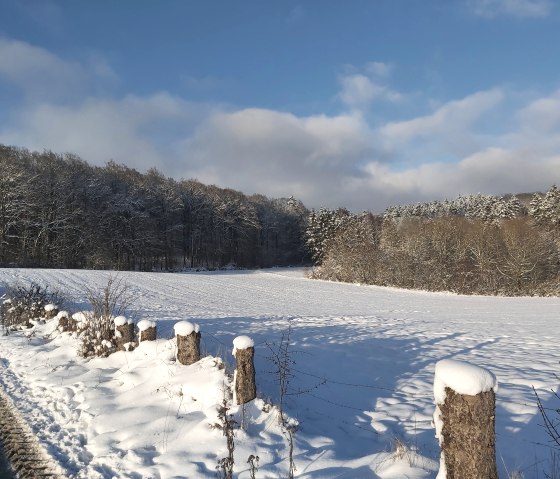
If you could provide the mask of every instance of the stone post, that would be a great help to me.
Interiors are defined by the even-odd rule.
[[[115,329],[116,347],[118,351],[129,351],[133,350],[135,345],[135,341],[134,322],[131,320],[123,316],[117,316],[113,321],[115,325]]]
[[[254,343],[252,339],[247,336],[237,336],[233,342],[234,347],[233,354],[236,359],[236,369],[234,379],[234,396],[236,404],[240,405],[248,402],[256,398],[256,387],[254,361]]]
[[[137,325],[139,331],[138,336],[138,342],[140,343],[144,341],[155,341],[157,336],[157,332],[156,323],[152,321],[146,320],[140,320]]]
[[[495,376],[487,370],[465,362],[452,360],[442,360],[437,363],[434,384],[434,392],[436,403],[436,410],[434,414],[434,422],[436,426],[436,436],[439,440],[441,449],[440,468],[437,479],[454,479],[475,478],[498,479],[496,464],[495,441],[495,394],[497,383]]]
[[[177,342],[177,359],[180,364],[189,365],[194,363],[200,360],[200,342],[201,336],[198,324],[194,324],[187,321],[180,321],[174,325],[174,329]]]

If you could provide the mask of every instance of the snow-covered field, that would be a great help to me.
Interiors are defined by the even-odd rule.
[[[186,319],[199,323],[206,357],[192,367],[175,364],[173,338],[142,344],[133,352],[119,352],[106,359],[84,360],[76,356],[76,339],[57,332],[52,324],[41,326],[31,338],[16,334],[0,337],[0,386],[9,394],[44,446],[69,476],[83,478],[215,478],[217,460],[227,455],[225,438],[218,427],[216,405],[221,403],[226,376],[218,357],[232,365],[232,339],[242,333],[254,338],[259,399],[245,409],[245,429],[235,431],[235,478],[251,478],[247,460],[251,453],[260,457],[257,478],[287,477],[288,450],[274,411],[266,408],[266,401],[278,402],[278,389],[267,343],[277,343],[291,323],[291,346],[295,362],[291,390],[300,393],[286,397],[286,412],[300,422],[295,448],[296,478],[435,478],[440,454],[432,423],[434,366],[439,359],[461,359],[489,369],[497,376],[497,459],[501,478],[520,471],[527,478],[543,478],[552,457],[531,386],[538,388],[546,407],[559,407],[550,390],[557,391],[560,355],[559,298],[468,297],[308,280],[297,270],[176,274],[121,273],[133,295],[135,318],[155,320],[161,338],[172,338],[174,322]],[[68,292],[70,311],[85,309],[84,285],[105,285],[110,273],[94,271],[2,269],[0,283],[34,280]]]

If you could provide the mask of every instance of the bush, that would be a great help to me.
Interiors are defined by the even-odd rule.
[[[132,299],[127,286],[121,278],[110,276],[106,285],[99,290],[91,288],[86,288],[85,295],[92,308],[92,312],[84,315],[80,324],[80,345],[79,354],[83,357],[94,357],[107,356],[114,350],[116,345],[113,318],[117,316],[124,315],[132,303]]]
[[[545,429],[549,437],[549,441],[551,449],[551,458],[549,462],[549,473],[545,472],[545,477],[548,479],[556,479],[560,478],[560,408],[549,408],[544,406],[535,388],[533,386],[533,390],[537,400],[537,405],[542,417],[544,424],[542,425]],[[557,392],[552,391],[556,399],[560,400],[560,396]]]
[[[3,327],[7,330],[23,327],[28,328],[32,326],[31,321],[37,319],[44,319],[45,315],[45,305],[52,303],[60,307],[64,302],[64,297],[60,291],[49,291],[48,287],[33,282],[25,285],[21,284],[5,285],[5,298],[0,306],[0,321]]]

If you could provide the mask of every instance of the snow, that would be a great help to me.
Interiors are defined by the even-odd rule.
[[[88,314],[87,312],[79,311],[81,312],[77,312],[72,315],[72,319],[79,323],[86,323],[88,320]]]
[[[56,317],[55,317],[56,319],[67,318],[69,317],[69,313],[68,312],[63,310],[64,311],[59,311]]]
[[[44,306],[44,309],[47,313],[59,308],[56,305],[52,304],[48,304]]]
[[[145,319],[138,322],[137,325],[138,330],[141,332],[153,327],[155,328],[156,326],[156,322]]]
[[[250,337],[245,335],[240,335],[242,336],[237,336],[233,341],[233,351],[232,353],[234,357],[235,355],[237,350],[242,350],[254,347],[254,342]]]
[[[199,332],[199,325],[188,321],[180,321],[173,326],[176,335],[187,336],[194,332]]]
[[[235,431],[235,479],[249,479],[247,459],[251,454],[260,456],[258,479],[287,477],[288,447],[277,420],[278,386],[271,357],[289,327],[293,365],[290,389],[294,394],[284,397],[284,413],[300,423],[295,436],[294,453],[296,476],[305,479],[367,479],[435,478],[438,470],[440,450],[433,428],[434,372],[437,362],[451,358],[486,368],[500,379],[496,411],[498,469],[501,478],[516,470],[526,479],[544,478],[552,461],[545,433],[532,389],[534,385],[546,408],[560,406],[551,391],[558,391],[558,364],[560,360],[559,298],[503,298],[454,295],[306,280],[301,269],[277,269],[258,271],[205,272],[189,274],[119,273],[136,301],[128,317],[158,322],[159,340],[141,343],[135,350],[112,353],[108,358],[82,359],[76,353],[79,339],[57,330],[57,320],[35,325],[31,330],[0,336],[0,386],[13,400],[47,451],[64,467],[68,478],[89,479],[215,478],[217,459],[228,456],[224,436],[218,426],[217,407],[222,403],[233,363],[231,348],[233,338],[245,334],[254,340],[258,397],[271,399],[273,405],[259,398],[248,404],[243,414],[246,427]],[[53,285],[69,299],[63,308],[70,312],[88,310],[84,287],[101,288],[113,273],[104,271],[4,269],[0,269],[0,285],[30,282]],[[175,361],[174,323],[193,318],[204,328],[200,349],[208,354],[197,363],[186,368]],[[243,422],[240,407],[230,408],[236,422]],[[392,448],[396,437],[406,446],[403,450]]]
[[[128,320],[125,316],[118,316],[114,318],[113,321],[116,327],[119,327],[128,324],[129,321]]]
[[[434,390],[434,396],[436,404],[443,404],[446,396],[445,389],[447,387],[459,394],[473,396],[493,389],[496,393],[498,385],[496,377],[488,370],[467,362],[449,359],[445,359],[437,362],[435,367]]]

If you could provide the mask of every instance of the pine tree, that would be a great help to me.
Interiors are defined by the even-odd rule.
[[[347,210],[343,209],[333,210],[322,208],[318,211],[312,210],[308,218],[308,226],[306,230],[306,244],[316,265],[321,264],[329,244],[344,221],[350,214]]]

